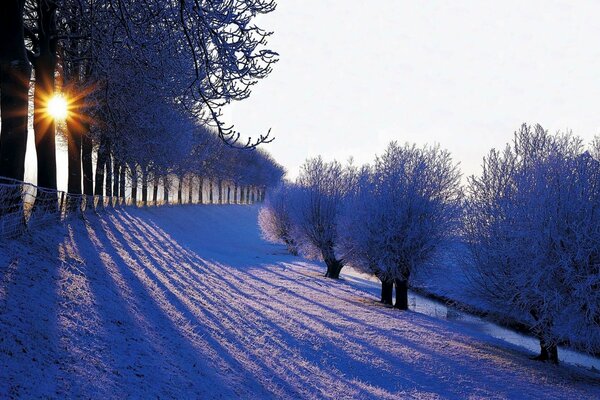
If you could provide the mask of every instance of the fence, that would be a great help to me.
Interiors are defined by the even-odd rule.
[[[87,213],[97,213],[103,210],[119,207],[130,206],[158,206],[168,204],[201,204],[200,201],[192,201],[184,196],[178,201],[167,202],[163,201],[138,201],[131,198],[98,195],[92,196],[73,194],[62,191],[45,189],[32,184],[6,178],[0,178],[0,238],[17,237],[30,230],[49,224],[60,223],[73,216],[83,216]],[[241,201],[247,205],[251,201]],[[257,195],[256,199],[261,199]]]

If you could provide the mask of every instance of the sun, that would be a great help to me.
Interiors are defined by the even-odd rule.
[[[68,112],[68,105],[67,101],[63,96],[59,94],[55,94],[48,102],[47,107],[47,112],[53,119],[58,120],[63,120],[67,118]]]

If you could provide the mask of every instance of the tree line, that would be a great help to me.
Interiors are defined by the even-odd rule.
[[[456,242],[467,250],[460,254],[461,267],[469,278],[470,286],[455,290],[466,290],[487,308],[527,325],[540,342],[539,360],[558,362],[557,345],[567,343],[581,350],[593,353],[600,352],[600,139],[596,139],[587,147],[580,138],[569,133],[551,134],[540,126],[523,125],[503,150],[491,150],[484,159],[481,175],[469,177],[463,186],[460,170],[447,151],[437,146],[401,145],[394,141],[369,165],[357,167],[350,163],[345,166],[336,161],[326,162],[320,157],[306,160],[295,183],[285,182],[270,193],[258,217],[264,235],[268,240],[285,244],[291,253],[324,260],[327,270],[325,276],[336,279],[345,265],[375,275],[381,282],[381,302],[392,306],[394,285],[396,289],[395,308],[408,309],[407,291],[414,273],[431,271],[443,261],[443,255],[457,251]]]
[[[69,112],[62,130],[66,137],[68,157],[68,192],[72,194],[124,196],[126,179],[135,188],[142,186],[142,198],[149,178],[157,186],[159,177],[167,193],[169,177],[176,176],[181,181],[193,175],[200,179],[261,188],[270,185],[282,175],[282,169],[264,152],[235,153],[232,148],[251,148],[271,140],[269,133],[245,140],[233,127],[223,124],[220,111],[225,104],[247,98],[253,85],[268,75],[278,55],[265,47],[270,33],[255,25],[256,16],[274,11],[276,2],[269,0],[220,0],[216,1],[162,0],[137,1],[133,0],[8,0],[0,3],[0,176],[7,181],[23,181],[27,138],[30,122],[33,128],[37,162],[37,186],[56,190],[56,144],[57,122],[48,112],[48,102],[56,92],[63,93],[68,103]]]

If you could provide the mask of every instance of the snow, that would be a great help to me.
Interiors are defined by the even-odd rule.
[[[532,362],[521,349],[455,323],[414,312],[402,312],[380,306],[375,297],[350,278],[336,282],[323,277],[324,265],[287,255],[283,245],[273,245],[261,240],[257,225],[258,206],[210,206],[204,205],[117,210],[51,227],[0,244],[0,398],[254,398],[396,398],[600,398],[600,378],[580,369]]]

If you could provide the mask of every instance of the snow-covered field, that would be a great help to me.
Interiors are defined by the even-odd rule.
[[[162,399],[231,398],[376,398],[540,398],[600,398],[600,378],[580,369],[531,362],[523,351],[464,326],[413,312],[402,312],[380,306],[376,298],[349,279],[336,282],[322,277],[323,266],[285,254],[284,248],[261,241],[256,222],[258,208],[246,206],[178,206],[143,210],[125,209],[70,222],[66,227],[52,227],[0,245],[0,398],[158,398]]]

